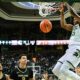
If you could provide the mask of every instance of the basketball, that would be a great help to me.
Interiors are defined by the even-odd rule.
[[[40,29],[43,33],[47,33],[51,31],[52,29],[52,23],[49,21],[51,20],[45,19],[41,21],[40,25]]]

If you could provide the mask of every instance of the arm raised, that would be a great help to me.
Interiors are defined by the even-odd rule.
[[[64,16],[64,4],[61,4],[60,9],[59,8],[61,20],[60,21],[61,27],[69,31],[72,31],[72,26],[74,25],[70,24],[67,24]]]

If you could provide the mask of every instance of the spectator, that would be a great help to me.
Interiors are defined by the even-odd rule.
[[[8,75],[3,73],[3,67],[1,63],[0,64],[0,80],[10,80],[9,76]]]
[[[16,67],[10,74],[10,78],[14,80],[33,80],[33,71],[32,70],[27,68],[27,56],[25,54],[21,54],[19,57],[19,63],[17,67],[16,65]]]

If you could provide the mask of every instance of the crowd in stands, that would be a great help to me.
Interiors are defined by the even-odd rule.
[[[41,77],[41,74],[45,71],[47,71],[49,75],[52,75],[53,77],[53,74],[51,70],[52,70],[52,67],[54,67],[55,63],[57,60],[59,56],[56,57],[52,55],[48,56],[50,55],[46,55],[46,56],[39,53],[35,56],[33,56],[33,57],[28,59],[28,66],[32,66],[34,66],[30,64],[35,63],[35,66],[39,66],[36,68],[36,67],[34,68],[40,71],[38,71],[39,75],[37,76]],[[3,54],[0,56],[0,60],[3,66],[3,71],[4,73],[9,74],[18,63],[17,59],[18,61],[18,55],[20,54],[13,53],[15,54],[10,53],[12,54],[8,53],[10,54]],[[27,54],[28,57],[32,55],[29,54],[29,55]],[[34,67],[32,67],[32,68],[33,68]]]
[[[10,53],[6,52],[8,53],[5,52],[0,54],[0,62],[2,63],[3,67],[3,72],[6,74],[10,74],[8,73],[12,72],[13,69],[17,66],[18,62],[18,57],[20,54],[21,53],[25,53],[27,55],[28,59],[28,66],[32,68],[32,70],[34,66],[35,68],[35,72],[38,72],[36,73],[37,77],[36,75],[37,80],[41,80],[41,79],[45,72],[46,73],[47,72],[48,73],[48,77],[50,77],[50,80],[54,80],[52,79],[57,80],[58,80],[56,76],[52,73],[52,69],[56,63],[57,61],[57,60],[62,56],[58,54],[62,52],[60,50],[58,51],[57,49],[57,52],[51,53],[51,52],[43,54],[44,53],[28,53],[26,52],[27,53],[23,52],[16,53],[18,52],[14,53],[15,52],[12,53],[8,52]]]

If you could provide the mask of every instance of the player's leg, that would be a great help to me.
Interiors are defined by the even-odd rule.
[[[54,68],[53,67],[52,72],[61,80],[66,80],[65,76],[62,74],[61,76],[60,69],[63,63],[59,61],[58,61]]]
[[[71,62],[67,61],[65,61],[60,69],[61,74],[62,74],[67,78],[71,78],[73,80],[80,80],[80,76],[76,74],[73,70],[74,70],[74,67],[73,67]]]
[[[61,62],[57,62],[57,63],[52,70],[53,73],[57,76],[59,76],[59,71],[62,64]]]
[[[79,49],[75,49],[75,47],[73,47],[69,48],[66,52],[67,56],[66,55],[66,60],[62,65],[60,69],[61,74],[65,75],[65,77],[69,77],[73,79],[71,80],[80,80],[80,76],[78,75],[73,71],[70,69],[75,69],[75,67],[79,64],[80,60],[79,56],[80,54],[80,50]]]
[[[58,78],[62,80],[66,80],[63,74],[60,73],[60,69],[63,63],[64,62],[65,62],[67,54],[66,56],[66,54],[64,55],[59,59],[57,63],[52,70],[52,71]]]

